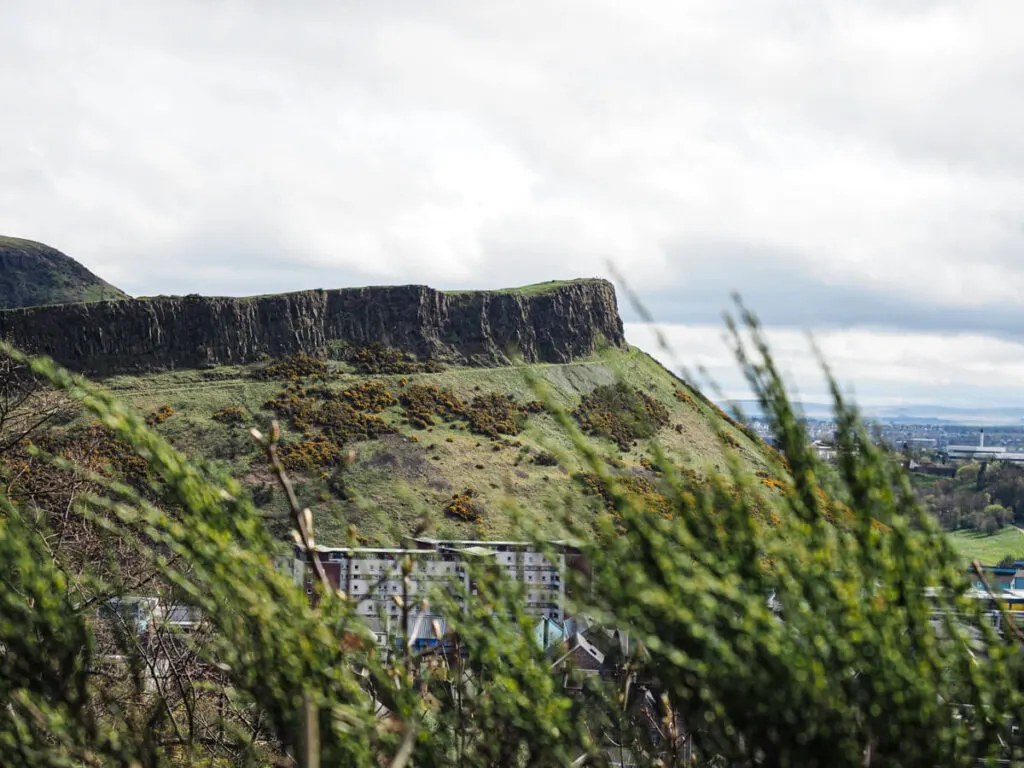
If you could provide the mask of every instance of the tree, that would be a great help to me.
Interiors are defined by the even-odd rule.
[[[956,472],[955,479],[956,484],[960,486],[972,485],[976,483],[981,471],[981,465],[976,462],[970,462],[958,468]]]

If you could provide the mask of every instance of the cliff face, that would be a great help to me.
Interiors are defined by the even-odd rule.
[[[625,344],[613,286],[605,280],[576,280],[540,290],[488,292],[445,293],[423,286],[410,286],[308,291],[255,298],[166,297],[0,311],[0,336],[29,352],[48,355],[71,369],[95,376],[254,362],[265,356],[280,357],[302,351],[314,355],[339,342],[355,348],[374,341],[414,354],[418,358],[479,365],[506,365],[513,346],[527,362],[564,362],[594,352],[602,340],[614,345]]]

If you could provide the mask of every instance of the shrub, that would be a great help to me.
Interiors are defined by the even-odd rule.
[[[558,466],[559,463],[557,457],[551,452],[544,451],[537,454],[532,459],[533,463],[539,466]]]
[[[306,429],[313,424],[316,398],[306,391],[303,381],[295,381],[287,384],[272,398],[266,401],[263,407],[273,411],[276,415],[289,419],[297,429]]]
[[[355,352],[350,361],[358,372],[366,374],[406,374],[416,372],[420,367],[405,354],[399,350],[389,347],[379,342],[371,342]]]
[[[673,394],[676,399],[687,404],[692,407],[696,407],[696,403],[693,397],[688,393],[682,390],[676,390]]]
[[[619,475],[614,477],[613,485],[609,486],[593,473],[582,473],[574,476],[586,493],[600,497],[608,512],[617,513],[616,499],[613,490],[633,498],[635,503],[668,519],[673,516],[673,506],[667,497],[657,485],[646,477],[634,475]]]
[[[321,404],[313,413],[313,423],[321,428],[336,441],[342,444],[354,441],[375,439],[383,435],[397,432],[396,428],[378,416],[358,411],[345,401],[334,400]]]
[[[514,435],[519,433],[524,417],[513,397],[496,393],[475,396],[468,404],[448,389],[442,389],[434,385],[413,384],[407,387],[400,396],[400,401],[411,426],[422,429],[435,424],[434,418],[438,417],[447,422],[465,421],[471,432],[497,439],[502,435]]]
[[[512,396],[496,393],[476,396],[465,410],[465,414],[471,432],[497,439],[502,435],[517,435],[520,430],[520,414],[515,400]]]
[[[338,444],[361,440],[374,439],[397,431],[395,427],[373,413],[363,412],[382,410],[395,402],[393,396],[378,382],[368,382],[337,392],[324,388],[306,389],[302,381],[287,383],[276,396],[263,405],[282,417],[288,418],[294,428],[305,431],[317,426]]]
[[[645,456],[640,459],[640,465],[649,472],[659,475],[663,474],[662,470],[650,457]]]
[[[164,405],[146,417],[145,421],[150,427],[164,423],[168,418],[174,414],[174,409],[167,405]]]
[[[339,447],[334,443],[323,436],[317,436],[307,440],[282,444],[279,451],[282,462],[286,468],[292,471],[310,472],[322,467],[337,465],[341,456]]]
[[[479,523],[483,522],[482,514],[476,502],[478,493],[472,488],[467,488],[463,492],[455,494],[446,505],[444,511],[447,516],[464,522]]]
[[[448,423],[464,416],[466,412],[466,404],[449,389],[441,389],[434,385],[413,384],[405,388],[399,397],[402,408],[411,425],[417,428],[425,428],[434,424],[434,417],[438,416]]]
[[[228,405],[214,413],[211,418],[215,421],[225,424],[238,424],[245,421],[245,413],[243,409],[235,405]]]
[[[341,391],[337,396],[345,401],[356,410],[378,413],[398,402],[381,381],[372,380],[357,384]]]
[[[667,408],[657,400],[622,382],[611,385],[601,385],[583,397],[580,404],[573,413],[584,431],[590,434],[602,436],[613,440],[622,451],[627,451],[634,441],[652,436],[662,427],[669,423]]]
[[[271,379],[285,379],[292,380],[302,378],[326,378],[329,372],[325,362],[309,355],[304,352],[300,352],[282,359],[268,366],[263,372],[263,377]]]

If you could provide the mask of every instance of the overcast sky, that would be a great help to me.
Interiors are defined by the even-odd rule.
[[[785,362],[809,398],[818,390],[802,331],[812,329],[841,376],[866,401],[1024,406],[1024,65],[1024,4],[1013,0],[721,0],[506,2],[202,0],[5,0],[0,6],[0,233],[38,239],[59,248],[130,293],[255,293],[373,283],[424,283],[440,287],[498,287],[564,277],[606,275],[609,259],[627,275],[687,364],[707,363],[731,395],[741,392],[720,342],[720,314],[736,289],[772,330]],[[636,315],[623,305],[631,339],[650,346]]]

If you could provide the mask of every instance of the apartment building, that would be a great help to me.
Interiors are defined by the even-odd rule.
[[[523,584],[526,614],[563,623],[566,594],[565,571],[579,555],[578,550],[563,542],[552,543],[546,552],[528,542],[511,541],[440,540],[409,537],[400,548],[315,548],[330,583],[358,602],[357,612],[366,618],[379,639],[397,630],[404,614],[410,624],[403,631],[414,634],[417,641],[428,642],[436,636],[435,623],[446,629],[445,617],[429,609],[421,616],[422,601],[436,585],[445,588],[459,601],[474,592],[469,563],[474,562],[500,569],[507,578]],[[312,570],[301,547],[295,547],[294,577],[304,583],[308,594],[313,595]],[[408,584],[404,581],[402,567],[407,558],[411,566]],[[409,612],[405,615],[398,602],[409,604]]]

